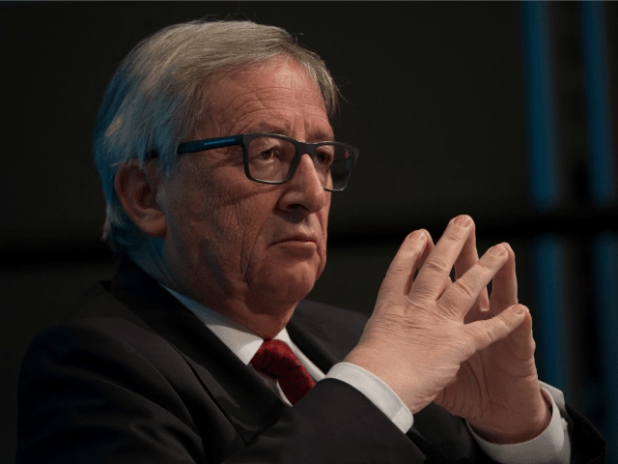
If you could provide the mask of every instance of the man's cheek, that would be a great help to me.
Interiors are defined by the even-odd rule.
[[[317,280],[323,272],[325,268],[327,261],[327,256],[326,249],[324,246],[324,249],[322,253],[321,252],[319,258],[319,262],[317,266],[316,279]]]

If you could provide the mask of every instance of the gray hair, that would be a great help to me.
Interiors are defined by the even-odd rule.
[[[332,120],[337,111],[339,92],[325,64],[318,55],[298,44],[293,36],[281,28],[257,24],[249,21],[214,21],[197,20],[166,27],[140,42],[121,63],[108,87],[96,120],[94,134],[94,157],[102,181],[106,202],[106,220],[103,229],[103,240],[107,240],[113,252],[119,256],[127,255],[129,250],[140,246],[148,237],[139,230],[126,215],[115,191],[115,177],[119,166],[132,159],[139,160],[140,169],[151,153],[158,153],[159,170],[168,178],[177,168],[177,148],[205,117],[208,110],[208,98],[204,85],[207,80],[241,66],[252,66],[277,55],[293,59],[302,64],[317,84],[323,96],[328,116]]]

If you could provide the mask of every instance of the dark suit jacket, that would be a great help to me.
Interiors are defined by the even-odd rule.
[[[124,262],[114,280],[96,284],[77,302],[75,312],[35,338],[26,355],[20,376],[17,463],[119,463],[323,463],[440,463],[491,462],[479,449],[462,421],[433,403],[415,415],[413,428],[406,436],[358,390],[336,379],[324,379],[292,409],[285,406],[253,370],[248,368],[193,314],[133,263]],[[365,315],[306,300],[300,303],[287,328],[293,341],[325,373],[357,344],[366,321]],[[570,408],[569,428],[576,462],[603,462],[605,445],[601,436],[586,419]]]

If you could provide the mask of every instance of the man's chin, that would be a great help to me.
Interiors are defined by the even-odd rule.
[[[280,303],[295,304],[304,298],[312,289],[318,277],[318,270],[314,260],[309,261],[281,262],[273,266],[266,266],[260,269],[253,277],[250,283],[251,292],[273,304]]]

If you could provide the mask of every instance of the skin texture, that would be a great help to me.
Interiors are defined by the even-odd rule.
[[[474,223],[467,215],[453,219],[435,247],[427,231],[416,231],[406,238],[390,267],[380,289],[376,306],[359,343],[345,359],[377,375],[397,393],[414,414],[434,400],[452,413],[466,419],[489,440],[502,443],[518,443],[535,437],[548,426],[551,415],[542,395],[535,368],[531,318],[527,308],[517,305],[517,284],[513,251],[508,244],[498,245],[479,260],[475,244]],[[141,171],[135,160],[120,167],[116,179],[116,191],[129,218],[149,237],[161,237],[161,246],[149,246],[148,253],[141,253],[135,261],[158,281],[225,315],[263,338],[272,338],[285,327],[299,301],[309,293],[326,264],[327,224],[331,194],[323,189],[309,156],[303,156],[295,176],[285,184],[269,185],[252,182],[244,174],[240,152],[236,147],[182,155],[179,168],[168,181],[159,177],[156,161]],[[225,74],[212,82],[210,115],[189,139],[194,140],[253,132],[279,133],[308,143],[334,139],[321,94],[300,64],[276,58],[257,68]],[[452,284],[448,274],[454,265],[457,279]],[[485,288],[493,278],[493,292],[490,299]]]
[[[257,184],[244,175],[240,146],[182,155],[179,170],[167,181],[160,180],[154,165],[147,169],[146,176],[140,174],[135,162],[120,169],[116,181],[116,188],[129,217],[148,235],[163,237],[164,251],[159,258],[167,260],[171,272],[155,275],[160,282],[218,311],[265,338],[273,337],[285,327],[299,301],[307,295],[324,268],[326,261],[327,224],[331,193],[324,190],[309,157],[304,155],[293,178],[285,184],[275,185]],[[321,93],[300,64],[294,61],[275,59],[256,69],[228,74],[208,84],[218,90],[211,92],[210,114],[190,140],[195,140],[254,132],[278,133],[309,143],[334,139]],[[286,240],[295,237],[313,241]]]
[[[517,304],[517,287],[513,251],[507,243],[492,247],[479,261],[476,251],[473,221],[467,216],[459,216],[450,222],[444,234],[435,247],[427,231],[416,231],[407,237],[393,261],[381,286],[375,308],[359,344],[345,359],[370,371],[387,383],[414,414],[433,400],[453,414],[464,418],[489,441],[507,444],[527,441],[539,435],[549,425],[551,414],[541,392],[533,356],[535,346],[531,329],[531,317],[526,307]],[[487,295],[486,285],[494,278],[491,300]],[[449,273],[455,264],[457,281],[451,283]]]

